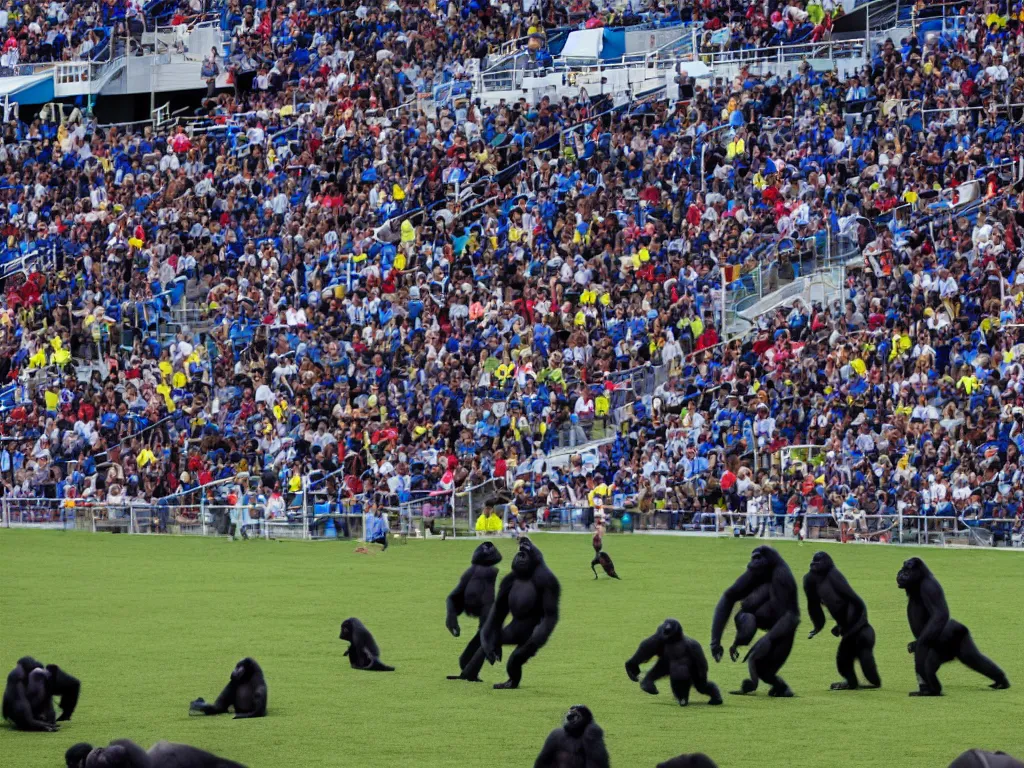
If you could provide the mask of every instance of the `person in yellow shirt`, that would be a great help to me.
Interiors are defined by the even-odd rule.
[[[495,510],[491,506],[486,521],[486,529],[488,534],[492,535],[501,533],[504,528],[504,524],[502,518],[498,516]]]
[[[474,527],[475,531],[478,536],[487,534],[487,512],[485,509],[478,517]]]

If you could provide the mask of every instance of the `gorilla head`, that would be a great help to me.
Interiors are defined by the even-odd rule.
[[[86,760],[93,748],[89,743],[77,743],[68,749],[65,754],[65,759],[67,768],[83,768],[86,764]]]
[[[574,705],[569,709],[564,718],[563,727],[566,732],[571,736],[575,738],[579,738],[593,721],[593,717],[589,708],[583,705]]]
[[[656,768],[717,768],[717,764],[709,757],[702,753],[693,753],[681,755],[659,764]]]
[[[677,641],[683,637],[683,629],[681,623],[677,620],[673,618],[667,618],[658,629],[662,638],[667,642]]]
[[[355,626],[355,619],[350,618],[342,621],[339,639],[351,642],[353,638],[353,634]]]
[[[904,562],[900,571],[898,572],[896,580],[899,588],[905,590],[917,588],[924,578],[931,576],[929,569],[921,559],[916,557],[912,557]]]
[[[511,568],[515,575],[521,578],[527,578],[531,576],[536,568],[543,563],[543,557],[539,549],[526,537],[521,537],[519,544],[519,550],[513,559]]]
[[[753,550],[747,569],[759,574],[764,574],[770,571],[778,564],[780,557],[778,553],[770,547],[766,546],[760,546]]]
[[[472,557],[472,564],[483,566],[494,566],[502,561],[502,555],[491,541],[485,541],[476,548]]]
[[[240,683],[247,681],[259,668],[257,663],[252,657],[247,657],[238,662],[231,674],[231,679],[233,682]]]
[[[85,768],[133,768],[131,756],[126,748],[119,744],[112,744],[111,746],[95,749],[90,752],[85,763]]]
[[[815,553],[812,559],[810,567],[811,572],[818,576],[825,576],[834,566],[832,558],[825,551],[820,551]]]
[[[45,666],[42,663],[30,656],[26,656],[19,659],[16,666],[20,666],[26,675],[30,674],[34,669],[41,669]]]

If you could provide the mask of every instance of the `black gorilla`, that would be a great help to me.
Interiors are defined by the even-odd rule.
[[[949,768],[1024,768],[1024,762],[1002,752],[992,752],[975,749],[964,752],[960,755],[950,764]]]
[[[593,715],[587,707],[582,705],[575,705],[570,708],[565,716],[562,727],[554,729],[547,738],[534,764],[534,768],[609,768],[610,764],[609,756],[605,747],[603,730],[594,722]]]
[[[160,742],[146,752],[140,746],[129,740],[114,740],[108,747],[93,749],[89,744],[76,744],[66,752],[65,757],[67,768],[246,768],[242,764],[222,758],[188,745]]]
[[[198,698],[190,704],[190,711],[207,715],[218,715],[228,712],[229,708],[233,708],[235,713],[234,719],[242,719],[266,716],[268,693],[267,686],[262,670],[257,662],[249,656],[238,662],[230,676],[229,682],[213,704],[206,703],[203,698]]]
[[[1004,672],[993,662],[981,653],[975,644],[967,627],[952,619],[941,585],[921,559],[915,557],[907,560],[897,575],[897,586],[906,591],[908,599],[907,616],[915,641],[908,644],[908,652],[914,654],[919,690],[910,693],[911,696],[940,696],[942,688],[936,674],[942,664],[958,659],[968,667],[993,680],[992,689],[1005,689],[1011,686]]]
[[[345,651],[344,655],[349,657],[351,668],[367,671],[394,671],[395,668],[381,662],[379,648],[371,633],[359,619],[353,617],[342,621],[339,638],[350,642],[349,648]]]
[[[591,562],[591,568],[594,574],[594,579],[597,580],[598,576],[595,565],[600,565],[606,574],[610,577],[616,579],[620,579],[615,570],[614,564],[610,556],[605,551],[600,551]]]
[[[627,674],[635,683],[639,679],[640,665],[647,662],[656,655],[660,658],[648,671],[640,685],[642,691],[656,695],[658,691],[654,682],[668,675],[673,694],[680,706],[687,706],[691,685],[699,692],[710,697],[709,705],[722,705],[721,695],[716,685],[707,679],[708,667],[706,658],[699,642],[684,635],[682,625],[675,619],[669,618],[664,621],[653,635],[642,641],[634,655],[625,664]]]
[[[711,637],[711,651],[715,661],[719,662],[723,654],[721,643],[722,632],[736,602],[742,600],[741,613],[736,617],[737,639],[729,652],[734,661],[738,658],[737,646],[749,642],[758,628],[768,631],[748,652],[745,659],[748,663],[749,678],[743,681],[740,691],[732,692],[740,696],[755,691],[761,678],[770,685],[769,695],[775,697],[791,697],[793,693],[783,679],[776,674],[789,657],[799,620],[796,582],[789,567],[776,551],[766,545],[755,549],[745,572],[725,591],[715,609]]]
[[[79,681],[56,665],[44,666],[34,658],[26,656],[19,659],[15,667],[8,675],[2,703],[2,714],[17,730],[56,732],[58,722],[70,720],[77,705],[81,686]],[[54,695],[60,696],[61,716],[57,717],[51,700]]]
[[[702,753],[682,754],[681,755],[659,764],[656,768],[717,768],[717,764],[709,757]]]
[[[808,612],[813,623],[813,628],[807,637],[812,638],[822,630],[826,621],[821,605],[823,603],[836,622],[831,634],[841,638],[837,652],[837,668],[844,681],[831,684],[831,690],[853,690],[859,687],[853,660],[859,659],[864,676],[873,688],[881,687],[881,682],[873,654],[875,642],[875,631],[868,621],[866,605],[853,589],[827,553],[819,551],[813,557],[809,571],[804,578],[803,585],[808,603]]]
[[[478,629],[462,653],[459,660],[460,670],[464,669],[480,647],[480,630],[494,602],[496,578],[498,573],[497,564],[501,562],[502,556],[493,543],[487,541],[479,545],[472,556],[471,565],[462,575],[455,589],[448,595],[446,603],[447,607],[446,626],[454,637],[460,637],[461,630],[458,621],[459,614],[464,613],[468,616],[478,619]],[[460,679],[460,676],[449,676],[449,679]]]
[[[542,553],[527,537],[519,539],[519,549],[511,564],[511,572],[503,578],[496,600],[481,630],[481,647],[462,671],[461,678],[476,681],[485,659],[492,663],[502,659],[502,645],[516,645],[507,662],[508,680],[493,687],[500,689],[517,688],[521,680],[523,666],[547,641],[557,625],[560,590],[559,582],[545,563]],[[510,612],[513,620],[506,626],[502,626]]]

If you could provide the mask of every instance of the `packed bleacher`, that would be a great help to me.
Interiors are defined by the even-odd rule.
[[[442,516],[453,494],[482,486],[502,493],[531,523],[590,522],[596,499],[645,526],[716,529],[732,514],[763,533],[827,518],[842,522],[843,535],[891,538],[894,517],[927,515],[983,528],[998,542],[1021,533],[1020,452],[1024,428],[1020,245],[1021,71],[1019,18],[990,14],[990,3],[967,4],[952,25],[878,46],[864,70],[845,78],[803,65],[786,77],[743,68],[723,85],[683,81],[692,98],[619,105],[608,95],[482,105],[473,97],[471,59],[483,69],[503,41],[569,24],[698,21],[719,51],[827,37],[831,6],[770,3],[764,17],[733,4],[565,15],[552,4],[526,11],[518,4],[265,2],[255,6],[231,3],[163,9],[168,13],[219,12],[232,41],[223,66],[251,73],[210,96],[184,121],[105,128],[87,116],[61,125],[23,118],[4,125],[0,156],[2,314],[0,320],[1,473],[8,498],[72,500],[98,505],[163,505],[171,522],[195,519],[197,504],[254,503],[280,519],[294,515],[315,491],[319,510],[386,507]],[[843,262],[839,302],[796,301],[772,308],[723,338],[723,310],[752,291],[758,296]],[[98,23],[122,4],[68,5],[48,31]],[[19,48],[41,56],[40,35],[23,16],[7,22]],[[437,84],[463,84],[435,102]]]

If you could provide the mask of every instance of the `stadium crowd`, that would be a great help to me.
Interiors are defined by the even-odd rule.
[[[329,499],[385,507],[420,498],[438,515],[451,492],[490,481],[505,485],[519,513],[544,522],[566,507],[633,509],[645,524],[712,526],[716,507],[748,517],[760,532],[804,515],[836,516],[853,532],[882,535],[896,513],[989,520],[999,539],[1021,531],[1024,412],[1020,176],[1024,30],[1019,8],[967,3],[954,32],[882,44],[864,70],[845,78],[801,67],[786,78],[741,72],[726,85],[705,86],[680,75],[687,100],[626,105],[588,96],[483,106],[460,87],[472,83],[470,61],[483,59],[503,42],[564,20],[509,4],[268,1],[255,7],[232,0],[223,8],[235,85],[206,97],[189,126],[102,127],[89,118],[57,126],[36,120],[7,122],[0,143],[1,264],[25,264],[6,273],[0,316],[0,379],[8,383],[0,461],[6,496],[124,503],[248,494],[282,517],[320,477]],[[837,304],[797,303],[766,313],[741,337],[722,342],[720,306],[753,285],[762,292],[853,255]],[[725,19],[743,29],[729,4],[665,9],[652,4],[634,19]],[[819,13],[794,2],[761,8],[769,22]],[[798,471],[781,471],[784,447],[820,446],[799,456]],[[216,483],[242,473],[261,480],[250,487]],[[436,83],[446,84],[448,97],[423,106]],[[623,17],[590,10],[599,23],[623,23]]]

